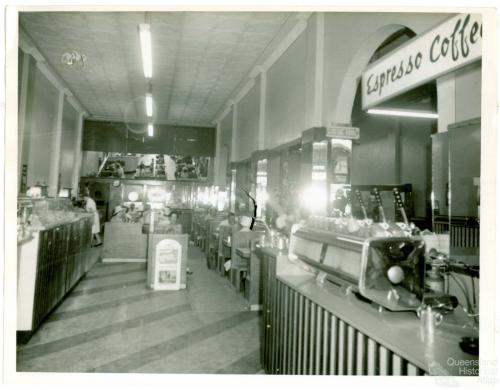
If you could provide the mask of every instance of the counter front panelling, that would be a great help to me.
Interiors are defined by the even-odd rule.
[[[90,216],[76,221],[52,227],[35,233],[33,240],[18,245],[18,268],[17,317],[18,321],[17,326],[20,342],[31,336],[32,332],[36,330],[46,316],[62,299],[66,294],[91,267],[97,258],[90,255],[91,231],[92,224]],[[32,246],[37,244],[37,248]],[[28,279],[27,275],[32,275]]]

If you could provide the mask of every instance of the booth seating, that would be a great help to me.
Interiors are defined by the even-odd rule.
[[[195,240],[197,232],[197,224],[198,212],[194,211],[193,214],[191,223],[190,236],[190,241],[195,242]]]
[[[215,269],[217,262],[217,257],[218,243],[216,242],[213,234],[217,231],[221,222],[226,218],[225,214],[219,213],[215,218],[210,220],[207,224],[206,248],[207,248],[206,252],[207,266],[210,269]]]
[[[142,224],[138,223],[106,222],[104,233],[102,259],[103,262],[146,262],[147,244],[147,237],[142,231]]]
[[[205,257],[207,257],[208,253],[208,246],[210,233],[210,229],[211,223],[215,221],[216,220],[215,216],[210,215],[209,214],[205,220],[204,225],[204,226],[202,230],[203,234],[203,239],[202,246],[203,250],[205,253]]]
[[[231,262],[230,279],[237,292],[241,292],[242,282],[244,283],[249,266],[251,241],[256,237],[255,232],[244,228],[232,234],[231,247]]]
[[[200,238],[201,240],[200,231],[200,223],[202,215],[198,212],[199,213],[196,213],[193,219],[193,227],[192,231],[193,241],[196,246],[199,246]]]
[[[209,222],[213,219],[213,216],[207,213],[206,213],[200,217],[198,225],[198,232],[195,243],[204,253],[207,250],[206,245],[207,231]]]
[[[215,230],[211,233],[211,253],[210,257],[208,261],[210,265],[210,269],[214,269],[217,272],[219,272],[218,264],[219,250],[219,237],[220,223]]]
[[[226,272],[224,267],[224,263],[231,258],[231,245],[232,235],[234,228],[228,225],[221,225],[219,229],[218,241],[217,262],[217,270],[221,276],[225,276]]]
[[[201,244],[201,239],[202,241],[203,237],[201,234],[201,226],[202,222],[206,215],[207,211],[204,209],[196,209],[193,214],[192,222],[191,237],[191,238],[195,245],[199,246],[200,248]]]
[[[206,250],[206,246],[205,248],[206,242],[207,228],[207,224],[208,216],[206,216],[201,220],[199,230],[198,243],[200,248],[204,253]]]

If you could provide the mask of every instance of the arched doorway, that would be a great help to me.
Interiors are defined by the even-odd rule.
[[[361,107],[361,85],[359,77],[358,79],[348,122],[361,130],[360,140],[353,144],[351,185],[364,185],[385,186],[411,184],[411,196],[408,197],[407,210],[408,216],[422,228],[432,228],[432,209],[430,200],[432,189],[432,158],[431,135],[437,131],[437,119],[432,119],[395,116],[380,116],[365,112]],[[378,109],[397,110],[412,112],[437,112],[437,102],[436,83],[434,80],[390,99],[377,107]],[[366,61],[365,66],[377,60],[414,37],[416,33],[401,25],[398,30],[393,32],[383,40]],[[395,216],[392,193],[388,192],[385,196],[384,205],[390,218]]]
[[[350,123],[351,119],[351,115],[360,77],[363,71],[370,62],[375,60],[416,35],[414,31],[406,26],[399,24],[391,24],[383,27],[374,32],[364,43],[359,49],[351,60],[347,71],[345,75],[338,95],[339,97],[335,109],[335,113],[333,117],[340,123]]]

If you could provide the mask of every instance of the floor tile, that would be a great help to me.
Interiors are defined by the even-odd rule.
[[[248,306],[242,294],[237,294],[229,281],[219,276],[215,271],[207,269],[204,254],[197,248],[191,245],[188,252],[188,266],[192,272],[187,281],[187,289],[179,291],[154,291],[146,286],[146,271],[144,263],[97,263],[49,317],[26,345],[18,347],[17,366],[18,371],[44,372],[110,372],[251,374],[260,372],[259,353],[258,313],[248,311]]]

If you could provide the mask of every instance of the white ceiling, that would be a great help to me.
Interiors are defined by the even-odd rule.
[[[266,48],[277,43],[273,39],[291,15],[287,13],[250,12],[157,12],[149,14],[153,41],[153,94],[156,106],[156,123],[202,126],[211,126],[214,117],[239,84],[244,80]],[[143,75],[141,56],[137,26],[145,21],[145,12],[116,12],[112,13],[92,12],[78,12],[66,13],[20,13],[20,23],[46,59],[88,111],[91,118],[122,120],[128,122],[145,121],[145,110],[144,97],[149,85]],[[69,67],[61,62],[62,53],[73,50],[86,55],[88,59],[84,69],[76,65]]]

